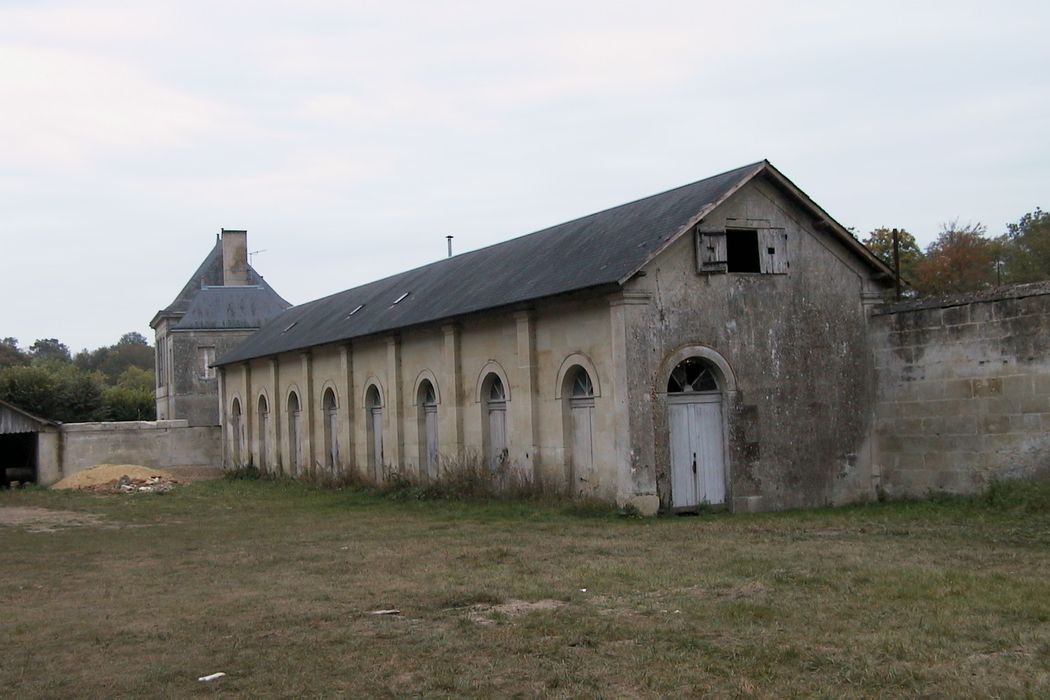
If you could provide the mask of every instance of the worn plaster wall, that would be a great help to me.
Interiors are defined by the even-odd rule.
[[[251,334],[250,331],[172,331],[166,336],[172,347],[169,355],[171,383],[166,387],[167,415],[173,419],[187,420],[191,426],[219,426],[218,376],[205,377],[204,368],[199,358],[198,347],[214,347],[216,358],[232,349]]]
[[[240,439],[242,460],[288,474],[325,469],[323,395],[330,388],[337,397],[339,458],[332,471],[338,474],[354,470],[367,478],[382,478],[383,468],[419,472],[420,450],[418,387],[424,377],[435,383],[438,395],[439,453],[446,462],[483,452],[484,399],[479,394],[481,382],[492,371],[504,378],[508,390],[507,433],[511,465],[561,485],[580,494],[612,500],[617,494],[618,474],[612,436],[615,424],[612,409],[609,302],[604,293],[543,302],[531,308],[506,313],[468,317],[455,323],[427,326],[385,336],[366,338],[227,367],[224,372],[225,410],[229,416],[235,398],[243,411],[241,435],[225,434],[225,465],[232,466],[233,442]],[[576,365],[586,368],[595,386],[594,469],[585,474],[571,472],[567,448],[567,398],[558,382]],[[370,385],[378,386],[383,404],[384,465],[369,469],[366,394]],[[304,410],[302,469],[291,469],[287,399],[294,391]],[[267,435],[261,435],[258,408],[261,395],[270,409]]]
[[[790,263],[787,274],[732,273],[698,274],[693,235],[681,238],[645,268],[645,275],[628,284],[628,291],[643,298],[625,308],[633,491],[658,495],[664,506],[671,504],[666,390],[671,357],[689,347],[707,348],[726,360],[737,390],[725,392],[729,500],[735,509],[768,510],[849,502],[873,496],[870,441],[875,395],[871,348],[867,328],[868,305],[881,291],[870,270],[772,184],[755,180],[701,222],[702,227],[725,228],[729,219],[757,219],[785,229]]]
[[[101,463],[120,464],[136,464],[157,468],[186,465],[215,466],[221,463],[221,431],[219,427],[195,427],[182,420],[149,422],[143,421],[63,424],[60,429],[60,443],[48,446],[48,454],[60,454],[61,478]],[[50,482],[57,480],[57,474],[51,471]]]
[[[921,496],[930,491],[969,493],[985,488],[992,479],[1039,476],[1050,472],[1050,284],[1012,288],[982,295],[887,307],[872,319],[878,382],[877,463],[883,488],[889,496]]]

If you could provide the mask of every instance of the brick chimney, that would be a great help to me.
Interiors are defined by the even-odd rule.
[[[223,286],[241,286],[249,284],[247,243],[246,242],[247,232],[243,230],[232,230],[222,229],[221,235],[223,267]]]

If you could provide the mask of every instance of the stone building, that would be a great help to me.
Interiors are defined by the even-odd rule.
[[[209,254],[173,301],[155,315],[149,325],[155,330],[156,364],[156,408],[158,420],[186,420],[192,426],[219,425],[218,382],[213,364],[216,358],[231,349],[291,305],[281,298],[249,264],[246,231],[224,229]]]
[[[721,504],[737,510],[763,510],[846,502],[874,495],[872,439],[875,390],[868,316],[892,281],[892,271],[767,161],[763,161],[476,251],[468,252],[286,310],[218,360],[226,466],[249,464],[285,474],[358,472],[379,480],[392,468],[426,477],[470,455],[562,485],[570,494],[634,505],[644,512]]]

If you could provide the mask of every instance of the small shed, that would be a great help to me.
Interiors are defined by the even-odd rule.
[[[0,487],[6,488],[14,482],[48,485],[59,479],[61,475],[60,450],[60,423],[36,416],[10,403],[0,400]]]

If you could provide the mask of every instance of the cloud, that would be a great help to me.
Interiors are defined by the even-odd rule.
[[[129,63],[62,50],[10,45],[0,47],[0,90],[6,106],[0,112],[0,133],[15,135],[0,142],[0,166],[6,168],[36,169],[54,167],[70,169],[84,168],[99,160],[171,148],[203,136],[233,130],[240,120],[230,108],[163,85]]]

